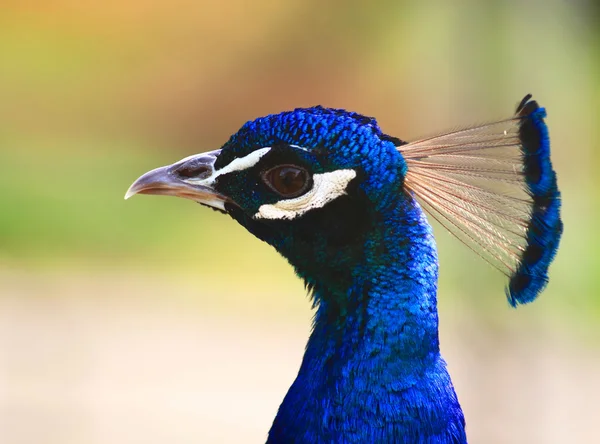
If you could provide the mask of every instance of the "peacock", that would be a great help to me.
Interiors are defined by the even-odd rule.
[[[267,438],[267,443],[467,443],[464,416],[439,346],[437,298],[438,262],[435,239],[424,210],[485,260],[508,276],[506,295],[511,306],[532,302],[548,283],[548,268],[556,253],[563,228],[560,216],[561,199],[551,161],[545,110],[527,94],[512,117],[410,142],[383,133],[375,119],[349,111],[318,106],[270,115],[247,122],[220,149],[192,156],[142,175],[127,191],[126,198],[139,193],[184,197],[229,215],[260,240],[267,242],[289,261],[308,289],[315,307],[313,326],[297,376],[279,408]]]

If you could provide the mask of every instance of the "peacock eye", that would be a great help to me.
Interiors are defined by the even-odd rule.
[[[262,176],[264,182],[274,191],[284,197],[289,198],[300,196],[309,188],[310,182],[310,174],[304,169],[294,165],[280,165],[265,172]]]

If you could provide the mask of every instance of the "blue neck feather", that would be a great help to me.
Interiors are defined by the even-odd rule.
[[[436,306],[437,258],[433,235],[421,209],[411,196],[400,193],[396,202],[374,219],[364,243],[364,255],[357,260],[349,281],[335,284],[326,278],[310,281],[318,307],[313,329],[299,373],[283,402],[269,434],[269,443],[318,442],[337,442],[343,436],[343,442],[408,442],[466,443],[463,416],[444,362],[439,353],[437,310]]]

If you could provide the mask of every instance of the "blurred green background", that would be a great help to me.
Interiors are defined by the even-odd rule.
[[[464,407],[472,443],[590,442],[600,407],[600,328],[600,273],[598,219],[600,133],[598,128],[600,89],[600,21],[593,1],[343,1],[141,0],[97,2],[3,0],[0,11],[0,347],[0,441],[13,443],[174,442],[261,442],[298,367],[310,323],[310,312],[303,288],[283,259],[227,218],[183,200],[143,197],[123,201],[125,190],[141,173],[191,154],[218,148],[248,119],[292,108],[320,104],[376,116],[384,131],[408,140],[466,124],[506,117],[525,94],[531,92],[548,113],[554,161],[563,197],[565,232],[547,290],[535,304],[512,311],[503,296],[503,278],[436,225],[442,271],[439,294],[442,345]]]

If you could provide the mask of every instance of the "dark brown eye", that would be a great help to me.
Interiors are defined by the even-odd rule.
[[[296,197],[302,194],[308,189],[310,180],[309,173],[304,169],[300,167],[292,165],[283,165],[272,168],[263,174],[263,180],[272,190],[284,197],[289,198]]]

